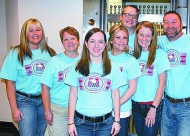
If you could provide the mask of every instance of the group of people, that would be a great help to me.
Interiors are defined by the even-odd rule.
[[[63,52],[56,55],[55,51],[47,45],[43,28],[39,20],[35,19],[28,19],[23,25],[20,35],[20,44],[9,51],[5,59],[0,73],[0,77],[5,80],[7,94],[11,109],[13,120],[18,122],[20,136],[43,136],[47,125],[49,135],[54,136],[62,136],[66,135],[75,136],[108,136],[112,135],[123,136],[128,136],[129,119],[132,114],[138,136],[157,136],[160,127],[161,136],[190,136],[190,91],[188,91],[188,86],[190,82],[190,56],[190,47],[188,43],[190,36],[182,33],[182,23],[180,15],[174,11],[170,11],[165,14],[163,20],[163,26],[165,35],[158,37],[153,23],[146,21],[142,21],[137,26],[139,13],[137,6],[133,5],[129,5],[124,7],[120,17],[122,25],[116,24],[110,28],[109,37],[99,28],[92,28],[85,34],[83,48],[81,55],[78,52],[80,37],[78,31],[73,27],[69,26],[60,30],[60,38],[64,48]]]

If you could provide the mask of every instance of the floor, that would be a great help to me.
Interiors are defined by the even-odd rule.
[[[0,132],[0,136],[14,136],[14,134],[12,133],[5,132],[7,133],[3,132]]]

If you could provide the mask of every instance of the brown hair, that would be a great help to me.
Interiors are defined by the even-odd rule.
[[[78,31],[73,27],[69,26],[65,28],[64,28],[59,31],[61,41],[63,42],[63,36],[64,32],[66,32],[70,34],[71,35],[75,36],[79,42],[80,38]]]
[[[148,21],[143,21],[137,26],[136,33],[135,41],[134,52],[134,57],[138,59],[140,56],[142,51],[142,47],[139,45],[137,36],[139,32],[139,30],[143,27],[150,28],[150,29],[152,33],[152,40],[149,47],[149,54],[148,58],[147,67],[151,66],[155,59],[156,50],[157,46],[157,36],[156,31],[154,27],[153,23],[152,23]]]
[[[137,13],[137,17],[139,17],[139,10],[137,6],[138,5],[127,5],[123,7],[121,15],[122,14],[123,16],[125,9],[125,8],[130,7],[135,9]]]
[[[97,28],[93,28],[89,30],[86,35],[84,41],[82,53],[81,59],[79,61],[75,69],[77,71],[84,76],[88,76],[90,72],[89,68],[90,64],[90,53],[88,49],[85,44],[85,42],[89,42],[88,41],[92,35],[98,32],[101,32],[104,36],[104,40],[106,44],[106,36],[105,34],[101,29]],[[111,63],[108,55],[108,51],[107,46],[106,46],[102,54],[103,60],[103,76],[108,75],[111,71]]]

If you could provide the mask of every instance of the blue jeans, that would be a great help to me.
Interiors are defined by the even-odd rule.
[[[104,122],[92,122],[78,118],[79,117],[75,116],[75,123],[78,135],[79,136],[111,136],[111,130],[113,122],[113,117],[111,116],[104,120],[102,121]]]
[[[18,94],[16,94],[17,105],[19,109],[20,109],[24,116],[24,118],[20,119],[22,120],[18,122],[19,132],[20,136],[44,136],[46,125],[46,121],[44,115],[44,110],[41,98],[29,98],[25,96]]]
[[[162,115],[161,128],[161,136],[190,136],[190,102],[175,103],[171,103],[167,98],[164,98],[164,103]]]
[[[137,133],[138,136],[157,136],[159,127],[160,127],[161,116],[163,104],[162,101],[161,101],[159,106],[157,107],[156,112],[155,124],[151,127],[147,127],[145,124],[145,119],[149,110],[150,110],[150,105],[146,104],[139,104],[138,102],[132,101],[132,111],[134,123]]]
[[[116,135],[119,136],[128,136],[128,128],[130,119],[130,115],[129,117],[123,118],[120,119],[121,127],[121,128],[118,134]]]

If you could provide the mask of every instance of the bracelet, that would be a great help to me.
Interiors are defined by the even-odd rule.
[[[116,123],[120,124],[120,121],[113,121]]]
[[[44,112],[44,114],[45,116],[53,113],[50,111],[51,112],[47,111],[49,112]]]
[[[76,124],[74,122],[72,123],[66,125],[69,125]]]

